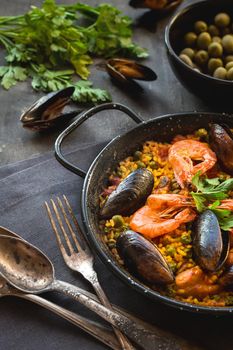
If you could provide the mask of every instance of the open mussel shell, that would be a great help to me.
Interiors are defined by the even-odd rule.
[[[60,115],[53,119],[45,120],[37,120],[23,124],[23,127],[30,130],[35,131],[41,131],[53,128],[59,128],[66,125],[69,121],[78,115],[81,111],[82,110],[77,110],[69,112],[68,112]]]
[[[129,5],[135,8],[146,8],[162,13],[166,13],[171,11],[175,9],[182,1],[183,0],[130,0]]]
[[[134,80],[152,81],[157,79],[156,73],[150,68],[140,64],[133,60],[126,59],[120,58],[116,58],[107,60],[106,65],[106,69],[109,74],[112,78],[115,81],[126,87],[130,87],[134,89],[138,89],[141,87]]]
[[[105,219],[110,218],[115,214],[119,214],[127,216],[130,215],[142,206],[143,206],[147,198],[151,193],[153,189],[154,183],[154,179],[153,175],[149,170],[145,168],[141,168],[134,171],[127,176],[109,196],[107,200],[102,208],[100,212],[100,216]]]
[[[217,155],[218,159],[222,166],[225,171],[230,174],[233,175],[233,135],[231,131],[227,126],[223,125],[215,124],[211,124],[210,127],[210,137],[211,147]]]
[[[34,130],[40,130],[47,129],[56,125],[60,125],[66,121],[68,121],[75,116],[74,115],[74,112],[68,113],[63,114],[61,113],[64,108],[69,102],[72,95],[74,91],[74,87],[68,87],[61,90],[54,92],[52,92],[42,97],[31,105],[27,110],[22,113],[20,120],[23,124],[23,127]],[[75,115],[77,115],[76,111]]]
[[[205,271],[214,272],[222,267],[227,257],[229,250],[229,233],[221,230],[216,216],[211,210],[207,210],[200,214],[195,223],[195,226],[193,238],[193,245],[194,257],[199,266]]]
[[[123,260],[126,267],[132,273],[136,275],[136,277],[152,284],[168,284],[173,282],[174,278],[173,274],[166,261],[158,249],[156,245],[139,234],[131,230],[127,230],[121,234],[118,238],[116,242],[116,247],[118,252],[120,256]]]

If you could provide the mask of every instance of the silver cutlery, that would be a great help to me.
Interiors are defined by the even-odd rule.
[[[67,245],[67,249],[62,242],[62,240],[51,210],[47,202],[45,204],[52,227],[57,239],[58,245],[66,264],[71,270],[79,272],[87,280],[91,283],[100,301],[110,309],[112,308],[108,299],[99,282],[97,274],[93,267],[93,262],[94,258],[92,253],[88,246],[73,212],[73,211],[65,195],[63,195],[63,202],[57,197],[58,206],[63,217],[63,220],[55,203],[55,201],[51,199],[51,204],[61,231]],[[123,350],[131,350],[135,349],[128,340],[117,328],[113,327],[115,333]],[[78,240],[74,231],[73,227],[75,227],[79,240]],[[66,227],[62,222],[66,222]],[[72,240],[69,237],[71,234]],[[68,211],[69,217],[67,214]]]
[[[133,320],[144,328],[145,328],[151,331],[151,332],[155,332],[157,331],[157,327],[155,327],[132,314],[124,309],[117,306],[113,304],[111,304],[114,310],[120,313]],[[7,236],[14,237],[18,238],[27,242],[24,238],[12,231],[4,227],[0,226],[0,236],[2,235]],[[84,295],[85,294],[88,297],[95,300],[96,301],[98,301],[98,298],[92,293],[82,289],[83,290],[80,289]]]
[[[118,350],[119,346],[118,342],[110,329],[98,323],[76,314],[49,301],[37,295],[29,294],[24,293],[11,286],[0,276],[0,297],[9,296],[13,296],[28,300],[37,304],[49,310],[65,319],[88,333],[114,350]],[[0,227],[0,236],[5,235],[22,239],[20,236],[13,232],[4,228],[5,227]]]
[[[87,319],[63,308],[37,295],[29,294],[24,293],[11,286],[9,286],[7,282],[0,276],[0,297],[11,296],[17,297],[28,300],[41,306],[49,310],[65,319],[88,333],[97,339],[111,348],[115,350],[119,350],[119,344],[112,331],[111,328],[107,329],[107,327],[103,326],[96,322]]]
[[[201,350],[202,348],[168,331],[165,331],[156,326],[150,325],[125,311],[113,305],[114,311],[110,310],[97,302],[97,297],[93,294],[64,282],[55,280],[54,275],[52,275],[52,282],[46,286],[40,285],[39,289],[32,291],[36,294],[45,291],[56,290],[74,298],[79,301],[90,309],[97,313],[111,323],[117,326],[134,340],[142,349],[149,350]],[[20,258],[25,258],[25,250],[27,255],[34,259],[39,256],[45,264],[45,265],[42,269],[48,265],[52,265],[50,261],[40,250],[23,240],[0,235],[0,276],[3,275],[8,276],[8,281],[13,285],[17,285],[17,273],[27,279],[18,282],[21,286],[21,290],[25,291],[25,288],[29,287],[26,280],[37,277],[33,276],[36,272],[31,264],[30,268],[25,272],[20,265],[16,271],[12,270],[12,276],[10,276],[7,267],[11,268],[11,260],[14,260],[20,252]],[[2,243],[11,244],[10,250],[15,246],[15,250],[10,252]],[[53,285],[61,283],[61,286],[57,288]],[[43,280],[43,274],[39,276],[39,280]],[[65,287],[67,291],[61,290]],[[44,285],[46,282],[46,276],[45,276]],[[21,245],[22,251],[21,250],[18,245]],[[32,286],[36,281],[32,281]],[[5,264],[4,265],[4,261],[9,263]],[[25,276],[27,271],[28,276]]]
[[[82,289],[65,282],[55,279],[53,266],[49,259],[38,249],[25,241],[12,237],[0,236],[0,274],[6,279],[8,283],[20,290],[27,293],[36,294],[49,291],[57,291],[73,298],[93,311],[126,334],[133,342],[143,349],[148,350],[167,349],[177,350],[186,349],[186,342],[175,336],[169,336],[168,333],[159,329],[155,332],[144,327],[133,320],[115,311],[113,311],[91,298],[84,294]]]

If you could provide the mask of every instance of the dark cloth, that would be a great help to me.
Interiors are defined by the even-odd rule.
[[[79,222],[81,222],[80,209],[80,202],[83,180],[60,165],[55,159],[53,154],[49,154],[0,168],[0,225],[14,231],[39,248],[51,259],[55,267],[55,273],[57,278],[77,285],[87,289],[92,290],[86,281],[81,277],[67,268],[60,253],[43,203],[53,197],[65,194],[68,198],[74,210]],[[33,349],[54,350],[93,350],[108,348],[77,328],[48,311],[26,301],[11,297],[0,299],[0,350],[29,350]],[[175,310],[150,300],[124,284],[108,270],[106,266],[96,256],[95,265],[101,284],[112,302],[125,308],[147,321],[168,329],[188,339],[194,339],[206,346],[206,334],[215,339],[215,344],[204,348],[216,350],[221,348],[219,332],[223,332],[225,339],[224,349],[231,349],[232,340],[231,321],[222,319],[220,327],[219,320]],[[69,152],[69,159],[79,165],[86,170],[97,153],[104,146],[97,144]],[[74,311],[94,319],[99,318],[76,302],[56,293],[46,293],[45,297],[60,304]],[[215,326],[218,332],[213,332]]]

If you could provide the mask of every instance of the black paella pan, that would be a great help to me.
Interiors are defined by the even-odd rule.
[[[180,134],[186,135],[200,128],[208,128],[209,122],[215,122],[225,124],[233,128],[233,116],[224,114],[210,113],[179,113],[161,116],[151,119],[147,121],[143,121],[136,113],[124,105],[111,103],[107,103],[92,108],[84,113],[59,135],[55,144],[55,153],[57,160],[69,170],[84,178],[81,203],[83,221],[85,226],[86,236],[90,244],[98,254],[103,262],[120,278],[126,283],[133,288],[154,300],[160,301],[178,309],[209,314],[218,315],[229,314],[233,312],[233,307],[216,307],[198,306],[183,302],[164,296],[153,290],[141,282],[131,275],[117,263],[103,239],[99,227],[99,198],[100,194],[107,185],[109,176],[117,166],[119,162],[139,149],[144,142],[148,140],[154,140],[160,142],[170,142],[175,135]],[[62,144],[65,138],[69,135],[86,120],[101,111],[115,109],[123,112],[135,121],[138,125],[129,131],[116,137],[110,142],[103,149],[97,156],[92,163],[87,173],[67,160],[62,153]]]

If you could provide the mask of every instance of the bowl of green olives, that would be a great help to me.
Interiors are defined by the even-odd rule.
[[[176,14],[166,28],[165,35],[165,41],[167,49],[169,61],[174,72],[183,85],[195,94],[206,100],[214,102],[229,102],[233,94],[233,5],[232,0],[205,0],[193,4],[185,8]]]

